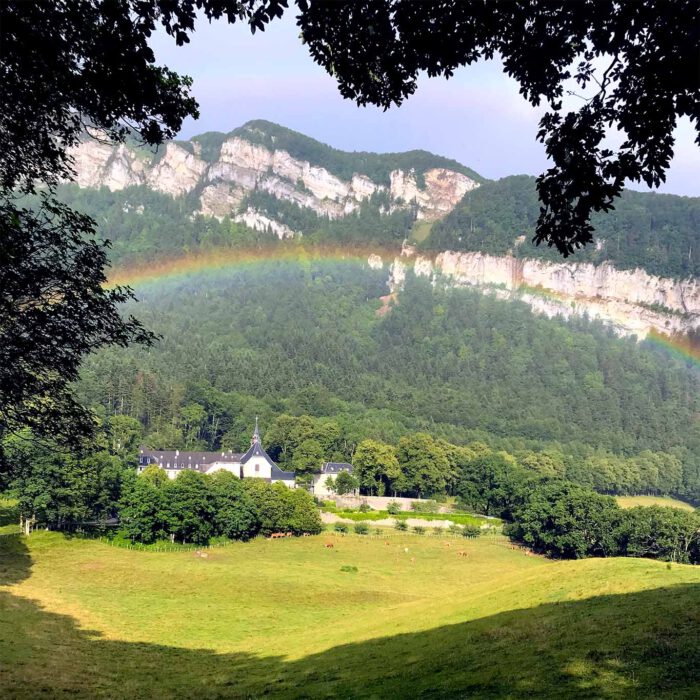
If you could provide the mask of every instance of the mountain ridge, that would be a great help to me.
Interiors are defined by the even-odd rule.
[[[611,323],[618,332],[644,337],[652,330],[667,334],[692,334],[700,328],[700,287],[697,282],[700,265],[700,199],[626,193],[613,213],[600,218],[597,244],[568,259],[530,243],[539,210],[533,177],[513,176],[496,181],[485,180],[461,164],[421,151],[398,154],[347,153],[265,120],[253,120],[228,133],[208,132],[184,142],[170,142],[157,154],[126,144],[111,146],[91,140],[74,151],[78,186],[98,192],[85,212],[100,220],[119,251],[148,253],[150,237],[162,238],[149,255],[178,254],[168,238],[179,237],[182,253],[218,245],[246,246],[272,237],[282,239],[302,238],[310,244],[369,244],[397,246],[411,239],[413,254],[395,259],[391,285],[400,286],[401,267],[412,266],[417,274],[441,275],[455,285],[472,286],[509,298],[516,296],[544,314],[569,316],[587,313]],[[107,187],[114,202],[122,198],[121,211],[98,201],[100,187]]]
[[[317,216],[338,219],[358,211],[362,204],[375,195],[380,195],[385,213],[413,207],[417,219],[436,220],[450,211],[467,191],[479,186],[483,178],[455,161],[421,151],[399,154],[345,153],[273,123],[254,121],[227,134],[209,133],[186,142],[170,142],[158,153],[126,144],[112,146],[96,141],[83,141],[72,153],[78,186],[116,190],[143,185],[175,197],[192,196],[199,201],[196,210],[205,215],[222,218],[228,216],[259,230],[270,226],[281,239],[300,233],[273,220],[257,209],[246,206],[245,199],[250,192],[263,191],[301,208],[313,211]]]

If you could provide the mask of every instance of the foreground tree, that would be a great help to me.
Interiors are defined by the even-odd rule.
[[[500,55],[506,73],[520,84],[520,93],[534,106],[549,105],[537,135],[554,165],[536,182],[542,206],[534,240],[556,247],[565,257],[592,240],[591,212],[608,211],[628,179],[657,187],[664,179],[674,147],[673,130],[679,117],[689,117],[700,131],[700,78],[697,49],[700,39],[700,5],[694,0],[667,0],[662,3],[641,3],[634,0],[532,0],[528,2],[415,2],[411,0],[362,0],[346,3],[299,0],[298,24],[313,58],[338,80],[341,94],[360,103],[386,107],[401,103],[416,90],[419,73],[450,78],[459,67]],[[622,143],[616,149],[605,144],[606,131],[612,128],[622,132]],[[564,96],[581,92],[580,109],[566,112]]]

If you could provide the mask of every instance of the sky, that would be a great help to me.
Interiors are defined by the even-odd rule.
[[[417,92],[400,106],[386,111],[372,107],[360,107],[340,96],[335,81],[311,59],[301,42],[291,12],[282,19],[271,24],[264,32],[251,35],[246,26],[231,26],[223,22],[199,22],[189,45],[179,47],[164,33],[158,33],[150,41],[159,62],[194,79],[193,92],[200,106],[200,119],[186,121],[179,138],[187,138],[206,131],[229,131],[252,119],[267,119],[300,132],[341,150],[388,152],[422,149],[453,158],[490,179],[515,174],[539,175],[548,165],[543,145],[535,140],[538,122],[545,109],[534,109],[518,93],[518,83],[504,74],[498,61],[483,62],[458,70],[450,80],[424,77],[420,80]],[[694,131],[689,121],[683,121],[676,131],[676,153],[661,191],[700,197],[700,149],[693,143]],[[631,184],[636,190],[647,187]]]

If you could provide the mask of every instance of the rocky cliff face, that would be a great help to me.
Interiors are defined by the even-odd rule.
[[[77,183],[82,187],[107,187],[113,191],[140,184],[177,198],[196,193],[200,213],[220,218],[228,216],[258,230],[270,230],[283,239],[302,234],[266,213],[245,204],[246,196],[257,189],[334,220],[357,211],[362,202],[381,192],[389,203],[384,212],[404,207],[415,207],[417,219],[433,222],[449,213],[466,193],[479,185],[465,174],[443,167],[433,167],[417,175],[413,170],[393,169],[388,185],[377,183],[363,173],[354,173],[350,179],[342,179],[320,166],[291,156],[286,150],[266,147],[236,134],[223,139],[217,151],[204,159],[199,142],[169,143],[159,157],[124,145],[113,147],[90,139],[73,151]],[[653,276],[642,270],[622,271],[606,265],[563,263],[557,264],[511,257],[446,251],[429,258],[407,245],[389,268],[392,292],[400,287],[410,267],[416,274],[444,280],[458,286],[472,286],[508,299],[520,299],[542,314],[569,317],[583,313],[610,323],[617,332],[645,337],[652,329],[668,334],[681,334],[700,329],[700,281],[676,281]],[[384,264],[379,256],[371,256],[369,263],[376,268]]]
[[[362,173],[355,173],[350,180],[342,180],[324,168],[295,158],[283,150],[271,150],[239,136],[234,136],[223,141],[217,159],[208,163],[197,154],[197,144],[192,143],[193,154],[187,148],[175,143],[168,144],[160,158],[124,146],[112,147],[96,141],[86,141],[73,151],[78,184],[82,187],[106,187],[117,190],[134,185],[143,185],[175,197],[186,195],[196,190],[199,194],[199,210],[203,214],[218,217],[229,216],[258,229],[272,228],[281,238],[298,234],[280,222],[275,222],[263,213],[250,209],[239,211],[245,196],[253,190],[261,190],[302,207],[313,210],[317,215],[334,219],[345,216],[357,210],[362,202],[378,192],[386,193],[391,201],[391,210],[412,205],[417,208],[417,217],[429,221],[436,220],[453,209],[466,192],[479,185],[464,174],[441,168],[433,168],[422,173],[423,187],[419,185],[414,171],[392,171],[390,188],[376,183]]]
[[[475,253],[442,252],[433,259],[420,254],[412,247],[405,245],[400,256],[390,265],[390,286],[393,292],[401,286],[409,268],[417,275],[430,277],[436,281],[442,279],[456,286],[477,288],[507,299],[519,299],[527,303],[537,312],[550,316],[570,317],[585,314],[608,323],[619,333],[644,338],[653,330],[670,335],[687,333],[700,329],[700,282],[696,280],[676,281],[653,276],[640,269],[629,271],[618,270],[609,265],[600,265],[563,263],[559,264],[509,257],[498,257]],[[379,263],[374,259],[369,263],[376,267]]]

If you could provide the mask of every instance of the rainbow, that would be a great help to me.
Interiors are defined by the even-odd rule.
[[[217,276],[273,262],[287,262],[301,264],[317,262],[341,262],[366,265],[370,256],[378,256],[386,265],[401,255],[399,248],[368,246],[345,247],[322,245],[306,246],[296,241],[249,249],[219,249],[163,259],[138,265],[115,268],[108,282],[108,287],[127,286],[136,289],[184,280],[191,276]],[[680,336],[671,336],[652,330],[645,340],[649,345],[663,349],[675,357],[700,369],[700,337]],[[560,301],[565,300],[564,295],[541,287],[530,287],[523,285],[520,290]]]
[[[367,264],[369,256],[378,256],[385,264],[401,253],[399,249],[384,248],[323,246],[306,247],[297,243],[292,242],[251,249],[219,249],[163,259],[137,265],[120,267],[113,270],[107,285],[111,288],[118,286],[128,286],[136,289],[151,285],[158,285],[171,281],[182,280],[194,275],[218,275],[272,262],[289,262],[305,264],[321,261],[328,262],[342,262]]]
[[[675,357],[691,364],[696,368],[700,368],[700,338],[686,335],[682,336],[675,335],[669,336],[653,329],[646,339],[649,344],[656,347],[662,348]]]

